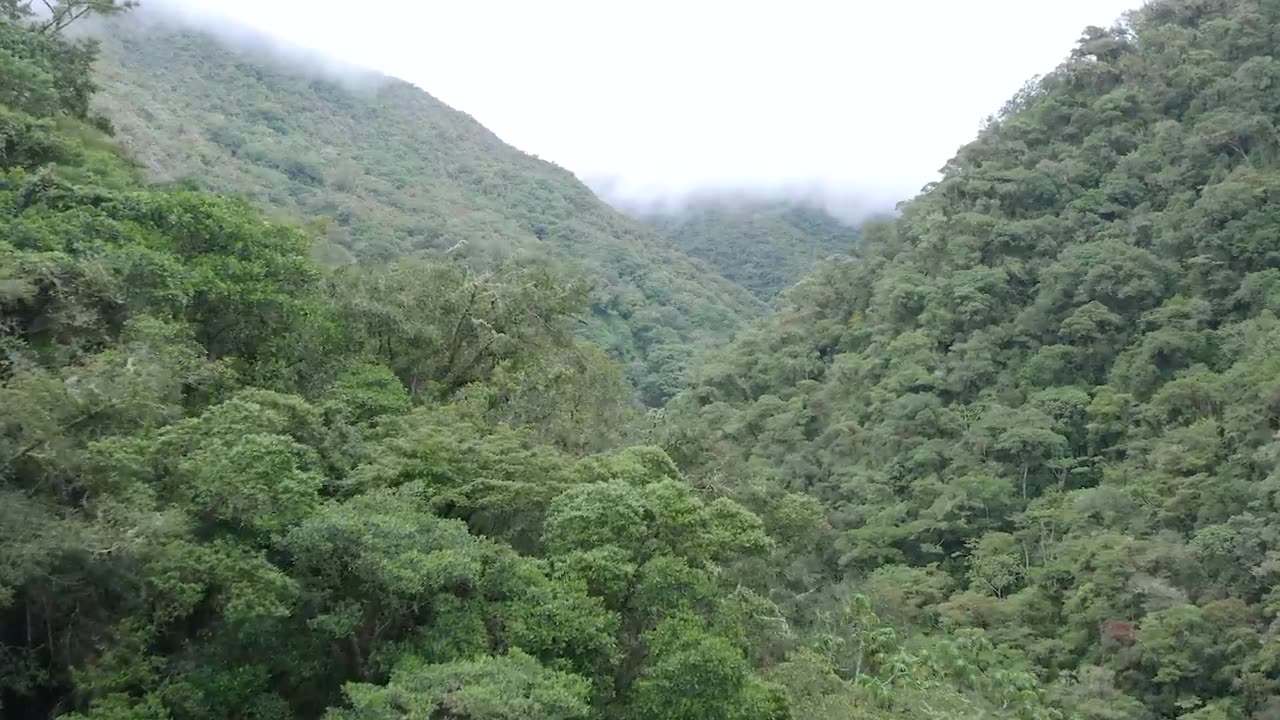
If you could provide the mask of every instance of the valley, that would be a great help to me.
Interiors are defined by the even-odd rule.
[[[5,718],[431,720],[909,720],[1268,720],[1280,716],[1280,522],[1280,60],[1280,4],[1266,0],[1155,0],[1109,27],[1086,27],[1066,61],[1010,99],[917,197],[854,226],[787,198],[699,197],[662,212],[612,208],[567,170],[512,148],[469,116],[392,77],[316,73],[262,46],[163,23],[126,3],[60,0],[43,16],[23,2],[0,2],[0,712]]]

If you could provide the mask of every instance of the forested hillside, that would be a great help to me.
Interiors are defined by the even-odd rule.
[[[868,226],[852,258],[827,264],[786,296],[783,308],[714,360],[670,410],[669,450],[680,466],[759,512],[770,530],[797,533],[764,566],[773,599],[798,621],[822,627],[831,601],[856,590],[901,632],[927,638],[979,631],[1005,656],[1026,658],[1051,704],[1067,718],[1226,720],[1280,718],[1280,438],[1280,59],[1280,4],[1270,0],[1170,0],[1151,3],[1120,28],[1090,28],[1065,65],[1026,88],[946,166],[943,179],[906,207],[899,221]],[[815,502],[810,521],[791,525],[801,502],[787,491]]]
[[[757,298],[767,302],[811,272],[820,260],[848,253],[858,238],[856,229],[841,222],[822,210],[802,203],[776,199],[711,197],[691,200],[688,204],[672,212],[654,211],[640,212],[638,216],[689,255],[704,261],[726,278],[750,290]]]
[[[588,300],[585,289],[529,261],[476,274],[447,259],[419,259],[324,270],[309,257],[310,238],[298,227],[268,220],[244,200],[183,189],[145,187],[89,114],[93,45],[70,43],[11,3],[0,6],[0,527],[0,716],[146,720],[202,718],[500,718],[675,717],[695,712],[745,718],[785,716],[779,688],[762,680],[749,648],[756,624],[770,621],[768,603],[725,577],[722,566],[770,545],[757,518],[732,501],[697,493],[657,448],[616,449],[634,400],[620,370],[599,350],[574,340],[575,318]]]
[[[736,720],[805,717],[825,708],[852,717],[980,717],[1042,707],[1031,676],[1011,666],[978,635],[939,640],[925,656],[911,651],[856,598],[817,636],[797,632],[767,597],[754,563],[810,533],[811,508],[799,501],[770,520],[786,534],[770,538],[763,520],[731,499],[690,484],[660,448],[626,445],[634,396],[606,354],[575,339],[575,318],[589,298],[584,288],[531,261],[474,273],[450,258],[417,258],[325,269],[310,256],[312,240],[300,227],[267,219],[243,199],[144,184],[90,113],[92,44],[70,42],[16,3],[0,5],[0,537],[0,715],[21,719],[150,720],[253,718],[539,720],[685,718]],[[63,19],[116,4],[52,3]],[[858,661],[852,674],[829,669],[836,659]]]
[[[823,537],[821,508],[802,494],[782,495],[763,518],[711,487],[688,482],[662,449],[629,444],[633,394],[605,353],[575,339],[576,317],[589,298],[583,287],[532,261],[474,273],[450,258],[417,258],[325,269],[309,255],[313,239],[297,226],[267,219],[244,199],[144,184],[90,113],[92,45],[70,41],[9,2],[0,6],[0,543],[0,710],[4,717],[145,720],[240,718],[570,720],[579,718],[747,720],[834,716],[856,718],[1056,717],[1025,662],[998,650],[978,631],[925,638],[903,636],[857,595],[820,617],[788,618],[770,598],[776,556],[801,557]],[[62,16],[119,6],[70,0],[52,5]]]
[[[321,255],[330,262],[398,257],[413,253],[450,254],[482,269],[502,258],[550,258],[593,287],[585,332],[630,364],[629,374],[648,402],[658,404],[680,386],[685,368],[700,350],[726,342],[743,322],[758,315],[761,306],[753,297],[634,221],[609,208],[569,172],[510,147],[473,120],[406,82],[359,71],[322,73],[268,51],[269,40],[242,33],[236,50],[208,35],[166,24],[162,15],[119,18],[104,29],[97,75],[101,88],[93,107],[112,121],[122,144],[152,179],[240,195],[312,226],[328,241]]]
[[[0,0],[0,716],[25,720],[803,720],[1274,720],[1280,717],[1280,137],[1280,1],[1159,0],[1111,30],[1090,28],[1062,67],[1026,87],[896,220],[866,224],[849,256],[827,261],[778,300],[778,309],[698,368],[693,384],[660,410],[641,414],[625,371],[606,347],[582,339],[583,317],[605,322],[599,295],[558,240],[533,237],[467,255],[389,244],[354,264],[315,257],[325,234],[363,253],[356,230],[326,226],[315,195],[273,201],[234,156],[165,108],[196,91],[127,75],[123,56],[102,64],[106,78],[155,92],[147,109],[94,100],[95,44],[67,38],[63,24],[129,3],[50,0],[54,22]],[[255,91],[306,91],[274,141],[323,154],[332,143],[300,106],[359,96],[226,53],[189,76],[248,84],[209,110],[226,118],[264,104]],[[582,199],[584,260],[637,263],[625,281],[643,289],[652,256],[591,234],[600,218],[635,227]],[[123,133],[152,132],[158,158],[186,143],[202,170],[192,183],[147,183],[157,169],[135,138],[124,151],[110,135],[112,107]],[[155,42],[175,68],[182,53],[225,53],[199,36],[163,35]],[[661,327],[679,327],[678,306],[634,300]],[[368,124],[383,123],[367,95],[358,106]],[[485,207],[469,191],[450,212]],[[388,82],[375,97],[409,90]]]

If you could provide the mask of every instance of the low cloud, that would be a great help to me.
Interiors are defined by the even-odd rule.
[[[781,202],[800,206],[820,209],[846,224],[857,226],[869,218],[893,214],[899,201],[910,194],[885,190],[875,193],[861,187],[842,188],[822,181],[745,185],[708,185],[700,187],[630,186],[624,179],[597,177],[581,178],[597,195],[615,207],[632,216],[677,215],[693,207],[711,203],[722,205],[749,205]]]
[[[746,4],[733,0],[614,2],[555,0],[537,3],[484,0],[462,3],[385,0],[375,11],[330,0],[144,0],[148,21],[197,26],[233,43],[360,89],[378,81],[381,73],[406,80],[475,118],[512,145],[571,170],[611,201],[627,206],[671,207],[708,193],[800,198],[855,221],[869,213],[889,211],[937,178],[937,171],[1028,78],[1049,71],[1065,57],[1086,25],[1107,25],[1143,0],[986,0],[980,3],[916,0],[899,3],[835,3],[828,0],[799,0],[786,4]]]
[[[324,47],[309,47],[266,29],[255,26],[236,14],[224,12],[216,4],[190,0],[146,0],[125,18],[105,20],[97,25],[91,25],[82,30],[89,33],[109,31],[112,22],[126,22],[151,30],[167,32],[185,30],[200,32],[211,36],[227,46],[273,64],[278,68],[306,77],[328,80],[352,91],[366,91],[374,89],[392,79],[382,72],[354,63]]]

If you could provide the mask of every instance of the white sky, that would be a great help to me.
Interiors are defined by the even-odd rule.
[[[749,188],[801,183],[893,201],[910,195],[935,177],[935,171],[1031,76],[1049,71],[1066,56],[1086,25],[1108,25],[1142,0],[648,0],[385,0],[375,3],[326,0],[154,0],[227,15],[293,43],[408,80],[475,118],[518,148],[558,163],[585,178],[612,177],[636,195],[675,193],[711,188]]]

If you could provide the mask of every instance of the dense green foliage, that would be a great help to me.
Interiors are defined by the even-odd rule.
[[[700,368],[694,386],[642,418],[623,369],[579,329],[598,293],[549,253],[459,257],[417,252],[333,267],[314,258],[322,227],[268,219],[247,200],[180,187],[146,186],[91,113],[93,47],[44,31],[12,3],[0,4],[0,706],[4,718],[397,720],[783,720],[787,719],[1270,720],[1280,716],[1280,439],[1280,60],[1280,4],[1272,0],[1161,0],[1112,30],[1090,29],[1065,65],[1027,87],[896,221],[869,224],[850,258],[830,261],[781,297],[779,309]]]
[[[1027,659],[1052,702],[1071,718],[1280,718],[1280,643],[1277,638],[1280,484],[1280,203],[1280,4],[1270,0],[1169,0],[1150,4],[1119,28],[1088,30],[1068,62],[1021,94],[947,165],[943,179],[905,208],[899,221],[869,225],[853,258],[827,265],[787,295],[782,309],[712,363],[671,410],[670,452],[681,465],[767,517],[813,503],[804,538],[759,571],[772,573],[773,599],[804,623],[822,616],[833,587],[858,588],[902,632],[933,638],[980,630],[1002,652]]]
[[[530,260],[481,272],[448,260],[407,259],[324,270],[310,257],[312,239],[296,227],[266,220],[244,201],[190,190],[145,188],[100,130],[87,124],[92,48],[9,21],[0,24],[0,56],[5,62],[0,189],[0,348],[0,706],[6,717],[153,720],[168,718],[666,718],[756,720],[834,709],[856,717],[980,717],[989,712],[1039,713],[1044,706],[1030,676],[975,633],[920,648],[903,640],[856,597],[816,636],[797,633],[766,595],[754,565],[811,535],[812,509],[802,503],[772,512],[783,544],[742,504],[684,481],[667,455],[652,446],[621,447],[634,412],[622,373],[601,351],[574,338],[576,311],[589,299],[585,288]]]
[[[683,386],[684,371],[703,348],[725,343],[740,325],[760,312],[760,304],[748,293],[677,250],[646,227],[609,208],[567,171],[511,148],[473,120],[405,82],[352,70],[316,75],[274,58],[269,51],[232,50],[209,36],[128,20],[115,23],[103,34],[96,108],[112,119],[121,142],[152,178],[237,194],[316,227],[329,240],[321,255],[331,262],[391,258],[419,252],[462,258],[478,269],[508,257],[556,259],[569,274],[591,281],[592,295],[584,333],[628,364],[629,375],[648,403],[656,405]]]
[[[977,635],[945,645],[943,654],[918,654],[856,601],[819,640],[800,636],[738,568],[767,556],[778,544],[742,504],[689,484],[661,449],[624,444],[635,410],[620,367],[574,333],[587,290],[530,260],[481,272],[446,259],[407,259],[324,270],[310,257],[312,239],[298,227],[267,220],[245,201],[187,189],[146,187],[87,115],[93,46],[70,42],[15,15],[0,23],[4,102],[0,107],[0,629],[0,711],[5,717],[104,720],[348,718],[769,720],[842,701],[861,717],[875,708],[940,708],[933,713],[1037,704],[1039,695],[1005,688],[1003,663]]]
[[[818,208],[791,201],[717,197],[708,199],[696,199],[674,212],[645,212],[637,215],[689,255],[706,262],[724,277],[746,288],[763,301],[769,302],[813,270],[819,261],[834,255],[846,255],[857,240],[858,232]]]
[[[6,717],[179,718],[384,716],[410,699],[454,717],[643,716],[638,704],[661,689],[663,663],[720,661],[652,649],[648,637],[675,626],[717,641],[737,664],[715,702],[757,703],[770,696],[748,666],[735,613],[749,595],[722,594],[717,562],[767,544],[755,518],[731,502],[700,499],[658,450],[635,449],[587,456],[616,445],[633,409],[623,373],[599,350],[573,339],[586,292],[532,262],[482,273],[444,261],[407,261],[322,272],[309,255],[310,239],[299,229],[265,220],[244,201],[180,189],[146,189],[100,131],[86,124],[92,49],[8,21],[0,24],[5,103],[0,108],[0,662],[0,709]],[[649,539],[620,547],[598,528]]]

